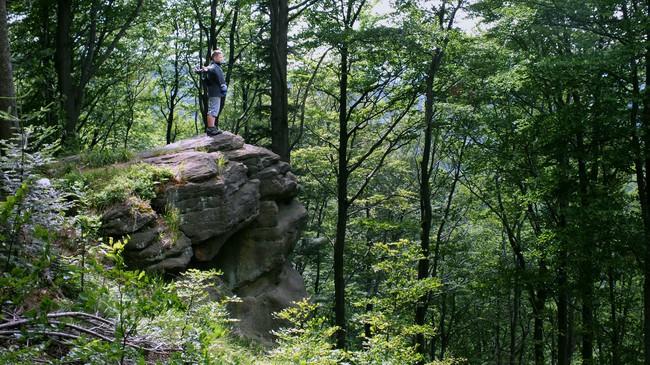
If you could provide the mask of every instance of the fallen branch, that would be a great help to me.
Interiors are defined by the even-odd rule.
[[[36,330],[20,331],[22,330],[4,330],[0,332],[0,336],[3,335],[27,334],[35,334],[60,337],[66,338],[77,339],[80,337],[78,335],[70,334],[70,333],[50,331]]]
[[[46,315],[47,323],[37,322],[37,318],[30,319],[26,318],[17,318],[4,323],[0,323],[0,337],[14,336],[18,334],[27,335],[42,335],[70,339],[79,339],[82,334],[109,342],[115,342],[117,339],[113,337],[116,326],[114,322],[100,316],[82,312],[55,312]],[[128,340],[124,343],[130,347],[148,353],[167,354],[181,349],[177,347],[167,346],[141,337]],[[73,323],[56,320],[55,319],[70,318],[94,326],[90,328],[86,327],[79,323]],[[37,326],[55,326],[59,327],[59,331],[46,330]],[[20,329],[12,329],[17,327],[23,327]],[[68,328],[70,332],[63,330]]]
[[[46,318],[58,318],[65,317],[90,319],[95,320],[104,324],[115,327],[115,324],[111,321],[106,319],[98,316],[82,312],[57,312],[53,313],[47,314]],[[23,318],[11,321],[0,324],[0,329],[6,328],[10,328],[18,326],[35,321],[35,319],[30,319]]]

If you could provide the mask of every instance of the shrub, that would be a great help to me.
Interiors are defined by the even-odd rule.
[[[346,353],[333,349],[331,339],[337,328],[327,325],[327,319],[316,314],[318,306],[305,299],[294,306],[286,309],[277,314],[278,318],[282,319],[288,322],[290,326],[275,332],[278,338],[278,347],[269,353],[273,364],[312,364],[333,365],[341,363],[345,358]]]

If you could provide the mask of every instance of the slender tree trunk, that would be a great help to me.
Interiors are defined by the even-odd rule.
[[[544,325],[545,305],[547,298],[547,290],[545,284],[548,273],[546,259],[543,255],[538,261],[537,276],[537,280],[529,284],[529,295],[531,302],[534,320],[533,339],[533,353],[535,365],[544,365]],[[540,226],[534,206],[529,203],[527,213],[531,227],[532,227],[536,237],[538,237],[542,234],[542,230]]]
[[[225,76],[225,81],[227,85],[230,85],[233,67],[235,62],[235,40],[237,36],[239,12],[240,12],[240,1],[237,1],[234,5],[233,13],[233,17],[229,34],[228,66]],[[219,113],[220,115],[225,106],[227,97],[225,95],[221,100]],[[247,109],[243,106],[242,110],[244,113]],[[238,129],[237,127],[232,129]]]
[[[289,161],[288,104],[287,75],[287,43],[288,21],[288,4],[287,0],[270,0],[271,28],[271,126],[272,150],[279,155],[283,161]]]
[[[55,47],[52,43],[52,35],[50,29],[51,16],[50,15],[51,11],[50,0],[41,0],[39,4],[40,9],[41,31],[39,38],[39,44],[42,49],[52,49]],[[51,81],[53,80],[49,77],[43,79],[39,87],[44,102],[47,101],[55,100],[56,96]],[[46,113],[46,124],[49,126],[53,125],[56,116],[54,108],[49,108]],[[44,58],[41,62],[41,66],[45,69],[51,69],[52,62],[52,58]]]
[[[124,143],[123,145],[125,149],[127,148],[130,131],[134,123],[134,108],[135,100],[134,91],[129,87],[127,92],[128,108],[128,115],[127,119],[124,139]]]
[[[645,83],[646,87],[643,94],[643,110],[641,114],[642,125],[644,126],[645,167],[645,184],[646,214],[650,214],[646,211],[650,205],[650,168],[650,91],[647,89],[650,84],[650,38],[650,23],[645,22],[645,33],[646,39],[645,46]],[[646,221],[644,267],[644,354],[645,358],[644,361],[645,365],[650,365],[650,217],[646,217]],[[650,10],[650,0],[646,0],[646,15]]]
[[[544,365],[544,341],[543,328],[544,324],[543,320],[543,316],[545,301],[545,294],[541,294],[539,290],[533,300],[534,331],[533,334],[534,357],[534,361],[535,365]]]
[[[593,272],[592,263],[593,255],[590,253],[594,246],[594,242],[590,239],[591,235],[588,223],[589,217],[584,215],[582,219],[585,229],[585,239],[582,243],[582,249],[580,255],[581,264],[579,268],[580,272],[580,285],[582,308],[581,306],[582,324],[582,346],[581,350],[583,365],[593,365],[593,342],[594,338],[593,325]],[[588,193],[588,181],[585,157],[584,139],[582,131],[577,134],[576,145],[578,154],[579,184],[579,193],[582,207],[581,211],[585,214],[588,210],[589,206]]]
[[[7,15],[6,0],[0,0],[0,111],[7,113],[15,117],[17,116],[16,107],[15,89],[13,79],[10,48],[8,32]],[[17,131],[18,125],[17,121],[4,119],[0,116],[0,139],[8,139]]]
[[[423,157],[420,163],[420,185],[419,189],[420,207],[420,233],[421,249],[423,257],[418,261],[418,280],[423,280],[429,277],[430,255],[430,237],[432,222],[431,191],[430,192],[431,176],[432,147],[432,134],[434,126],[433,115],[434,94],[433,89],[433,84],[442,60],[445,48],[449,40],[448,36],[445,36],[441,44],[435,48],[432,54],[426,81],[425,98],[425,133]],[[443,32],[450,30],[453,24],[456,12],[461,6],[462,0],[447,14],[446,10],[447,2],[443,1],[436,15],[439,30]],[[416,325],[424,325],[426,318],[431,293],[427,293],[419,298],[416,305],[415,320]],[[415,337],[416,351],[421,354],[424,360],[427,351],[425,337],[419,333]],[[437,275],[437,264],[441,227],[436,242],[436,255],[433,276]],[[430,348],[431,358],[435,357],[436,347],[436,338],[432,338]],[[424,363],[423,359],[420,364]],[[450,198],[453,194],[453,189]]]
[[[430,239],[432,220],[432,214],[430,184],[430,178],[431,170],[430,166],[433,125],[433,82],[435,77],[437,52],[432,57],[426,82],[425,101],[425,114],[424,119],[425,130],[422,160],[420,162],[420,185],[419,189],[420,207],[420,241],[422,257],[418,262],[418,280],[425,280],[429,275],[430,245]],[[419,298],[416,308],[415,319],[415,324],[421,326],[425,324],[426,315],[429,297],[428,293]],[[424,356],[426,352],[426,345],[424,335],[419,333],[416,337],[417,351]]]
[[[446,320],[448,312],[447,303],[447,297],[448,293],[445,290],[440,296],[441,305],[440,320],[439,326],[440,328],[440,351],[438,357],[440,360],[444,360],[446,349],[446,338],[448,331],[446,327]]]
[[[198,85],[198,100],[199,110],[203,124],[204,130],[207,126],[207,114],[208,98],[207,89],[204,85],[199,78]],[[203,44],[203,33],[202,28],[199,32],[199,44]],[[203,60],[202,53],[202,45],[199,49],[199,60]],[[208,49],[207,57],[209,57],[210,50]]]
[[[569,344],[567,347],[569,351],[567,357],[570,364],[573,359],[574,352],[576,351],[578,344],[578,332],[576,329],[576,323],[575,318],[578,313],[578,307],[577,302],[575,298],[570,296],[568,309],[569,307],[568,328],[569,328],[568,333],[569,333],[568,338]]]
[[[208,44],[206,57],[206,61],[209,62],[211,58],[211,51],[217,48],[217,7],[219,0],[210,0],[210,25],[208,37]]]
[[[320,293],[320,289],[319,284],[320,286],[321,265],[321,260],[322,262],[320,248],[316,253],[316,276],[314,280],[314,294],[317,295]]]
[[[510,326],[510,338],[509,365],[516,365],[517,353],[517,328],[519,324],[521,295],[521,285],[518,279],[514,283],[512,305],[511,317]]]
[[[169,113],[167,117],[166,124],[166,144],[168,144],[172,143],[172,131],[174,119],[175,105],[172,105],[169,110]]]
[[[502,364],[501,353],[502,353],[501,348],[501,338],[500,321],[498,320],[494,322],[496,326],[495,335],[495,362],[497,365],[501,365]]]
[[[557,302],[557,317],[558,333],[557,337],[558,359],[558,365],[569,365],[569,320],[568,316],[569,304],[568,281],[567,277],[568,257],[568,251],[566,239],[564,236],[567,225],[566,216],[569,204],[569,187],[568,176],[569,162],[566,143],[561,143],[558,161],[559,165],[559,190],[558,194],[559,210],[559,220],[558,227],[562,236],[559,242],[557,277],[557,289],[558,293]]]
[[[369,227],[366,231],[366,247],[368,254],[368,258],[364,264],[364,271],[369,276],[366,280],[366,297],[368,301],[365,307],[365,313],[368,314],[372,312],[374,308],[374,306],[370,299],[375,296],[377,285],[377,281],[376,274],[372,270],[371,253],[373,249],[373,242],[370,229]],[[370,339],[372,336],[372,327],[370,322],[364,322],[364,335],[366,339]],[[372,218],[370,207],[365,207],[366,215],[366,219],[369,220]]]
[[[610,267],[608,271],[609,296],[610,306],[610,320],[612,329],[610,334],[611,342],[611,347],[612,365],[622,365],[621,355],[620,340],[621,332],[619,331],[620,327],[618,321],[616,302],[615,288],[616,284],[616,279],[614,278],[613,269]]]
[[[238,21],[240,9],[240,1],[237,1],[234,6],[233,15],[229,36],[228,64],[228,67],[226,71],[225,78],[226,84],[230,84],[232,73],[233,68],[235,61],[235,48],[238,26]]]
[[[632,56],[630,63],[632,86],[632,96],[630,114],[630,130],[636,177],[638,198],[641,209],[641,214],[644,227],[644,244],[645,250],[644,257],[645,261],[643,269],[644,273],[644,337],[643,342],[645,358],[645,364],[650,365],[650,279],[649,274],[650,269],[647,257],[650,245],[650,203],[647,195],[648,175],[648,171],[643,168],[648,166],[644,164],[644,160],[648,160],[648,150],[647,146],[642,153],[641,139],[646,146],[650,139],[648,135],[650,119],[650,116],[641,114],[641,126],[642,132],[640,137],[637,125],[639,117],[639,106],[638,101],[641,97],[637,60]],[[644,109],[650,111],[645,105],[645,97],[644,100]],[[649,93],[645,91],[645,96],[648,97]]]
[[[346,44],[343,44],[340,51],[340,84],[339,127],[338,164],[337,189],[337,200],[338,204],[337,213],[336,238],[334,248],[334,273],[335,295],[335,323],[338,328],[336,335],[336,347],[340,349],[344,349],[346,345],[345,291],[344,270],[344,254],[348,209],[348,167],[347,163],[348,145],[347,111],[348,67],[348,49]]]
[[[569,360],[568,355],[569,351],[568,347],[569,343],[568,338],[568,295],[566,271],[567,263],[567,252],[565,246],[560,249],[559,265],[557,281],[558,289],[557,315],[558,331],[557,341],[558,351],[558,365],[569,365]]]
[[[316,259],[316,276],[314,282],[314,294],[316,295],[320,293],[320,286],[321,266],[322,262],[321,253],[321,249],[319,245],[316,251],[317,256]],[[317,231],[316,238],[319,238],[321,235],[321,230],[322,224],[324,217],[324,212],[327,205],[327,199],[324,199],[319,209],[317,223]]]
[[[174,76],[171,86],[170,84],[169,95],[165,97],[168,98],[168,111],[166,123],[166,143],[168,144],[172,143],[175,138],[175,134],[172,136],[172,130],[174,125],[175,113],[175,108],[179,101],[178,96],[180,85],[180,56],[178,46],[179,45],[175,44],[174,65]],[[177,22],[175,22],[176,32],[177,37],[179,29]]]

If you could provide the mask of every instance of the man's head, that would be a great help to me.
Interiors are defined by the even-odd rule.
[[[223,53],[220,49],[214,49],[211,54],[211,58],[214,62],[218,63],[222,63],[224,58]]]

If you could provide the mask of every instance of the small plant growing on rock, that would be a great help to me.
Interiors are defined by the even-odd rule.
[[[228,163],[228,159],[224,156],[223,155],[219,155],[219,157],[217,157],[215,161],[217,166],[217,170],[219,174],[222,174],[224,171]]]
[[[180,232],[181,216],[179,209],[172,205],[168,204],[165,209],[163,217],[169,232],[172,244],[174,244],[178,238]]]

